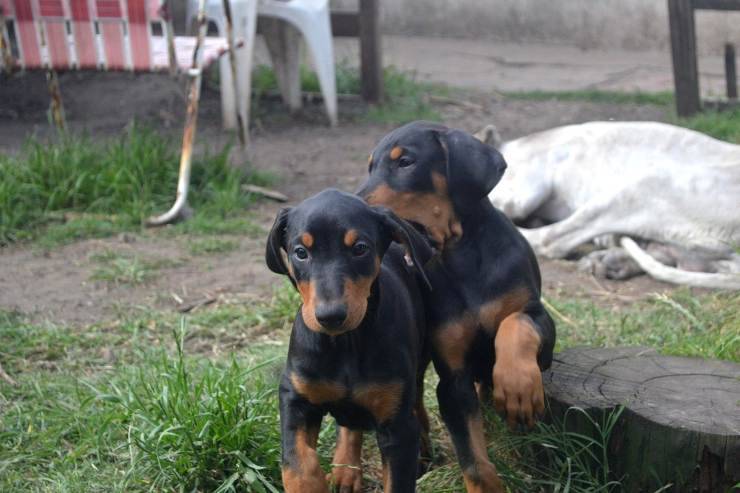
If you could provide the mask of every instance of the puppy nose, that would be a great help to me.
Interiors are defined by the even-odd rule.
[[[328,329],[335,329],[340,327],[344,322],[347,316],[347,308],[345,304],[341,303],[326,303],[318,306],[315,311],[315,314],[318,321],[322,326]]]

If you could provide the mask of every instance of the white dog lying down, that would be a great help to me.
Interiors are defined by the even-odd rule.
[[[624,249],[593,252],[588,258],[593,269],[614,277],[629,277],[631,259],[656,279],[695,286],[740,289],[740,256],[736,251],[740,244],[740,146],[720,141],[691,130],[655,122],[590,122],[556,128],[501,144],[494,126],[487,127],[477,135],[500,149],[508,164],[504,177],[488,198],[518,225],[529,224],[534,220],[546,226],[521,230],[537,253],[552,258],[564,258],[582,244],[614,234]],[[631,238],[662,244],[653,258]]]

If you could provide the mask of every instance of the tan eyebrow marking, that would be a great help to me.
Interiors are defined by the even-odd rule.
[[[314,242],[314,238],[310,233],[306,232],[302,234],[301,239],[302,243],[307,247],[310,248],[313,246]]]
[[[403,149],[399,146],[394,146],[390,152],[390,157],[393,161],[394,160],[398,159],[403,153]]]
[[[345,246],[350,247],[357,241],[358,237],[358,233],[355,229],[350,229],[345,233],[343,241],[345,245]]]

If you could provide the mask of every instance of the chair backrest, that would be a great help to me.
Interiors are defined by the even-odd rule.
[[[0,0],[0,8],[5,19],[13,27],[9,31],[10,43],[16,50],[18,64],[25,69],[52,68],[58,70],[75,69],[122,70],[149,71],[154,69],[152,61],[152,36],[171,36],[171,26],[166,17],[165,0]]]

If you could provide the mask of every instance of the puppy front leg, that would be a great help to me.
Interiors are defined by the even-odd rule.
[[[397,416],[391,421],[378,427],[377,432],[378,445],[381,452],[383,465],[383,477],[384,493],[399,493],[414,492],[416,483],[418,459],[420,451],[420,421],[410,412],[397,415]]]
[[[282,382],[280,389],[280,409],[282,452],[282,477],[285,493],[328,493],[329,489],[323,472],[320,465],[316,449],[322,416],[319,412],[295,394],[289,383]]]
[[[327,479],[333,488],[343,493],[361,493],[362,489],[362,448],[363,432],[359,430],[354,430],[344,427],[338,426],[336,448],[333,460],[333,467],[332,472],[327,475]]]
[[[494,403],[497,411],[506,416],[507,421],[512,430],[518,423],[533,428],[536,417],[545,414],[544,395],[541,372],[550,366],[555,338],[555,325],[543,307],[538,303],[536,308],[527,313],[515,312],[504,319],[499,326],[495,339],[495,363],[493,371]]]

